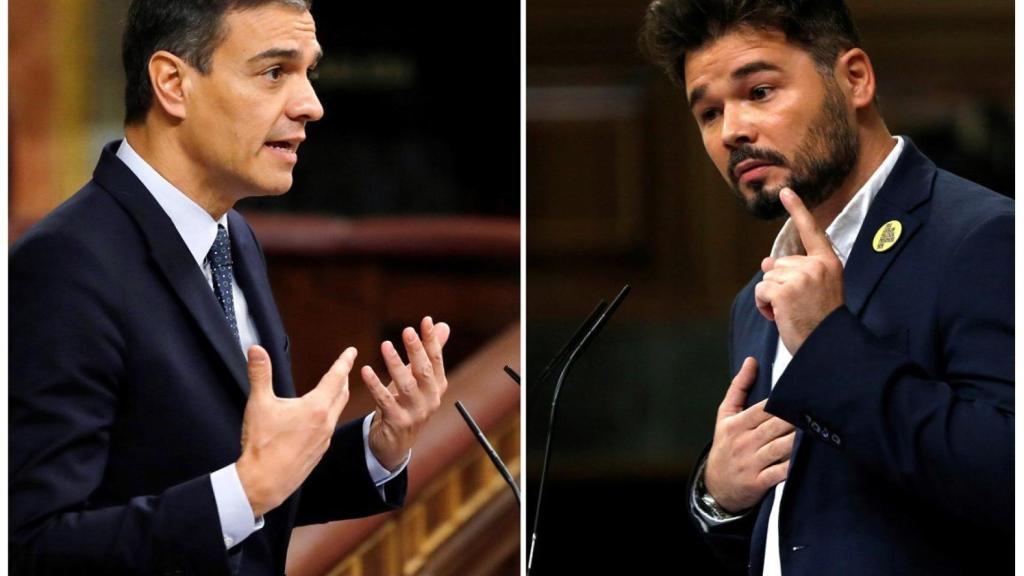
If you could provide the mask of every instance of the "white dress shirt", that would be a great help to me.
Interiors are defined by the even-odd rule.
[[[204,209],[164,178],[137,153],[124,139],[118,149],[117,156],[139,179],[168,216],[213,290],[212,272],[207,256],[217,235],[218,224],[223,226],[231,236],[226,213],[217,221]],[[237,473],[236,467],[234,463],[210,474],[225,545],[229,550],[264,525],[263,517],[256,519]],[[232,280],[232,293],[242,351],[246,358],[249,347],[259,343],[259,336],[244,295],[237,283]],[[393,473],[381,465],[369,448],[368,435],[374,413],[370,413],[363,421],[364,454],[369,473],[383,497],[384,484],[399,475],[407,466],[411,453]]]
[[[834,251],[844,267],[848,259],[872,202],[891,172],[904,147],[904,138],[895,137],[896,144],[879,167],[851,199],[825,231]],[[776,486],[773,503],[768,522],[763,576],[782,576],[778,527],[780,506],[785,486],[784,481]],[[799,234],[792,220],[788,219],[782,227],[773,245],[771,256],[776,258],[805,253]],[[777,345],[776,355],[772,366],[771,385],[773,389],[793,357],[779,338]],[[723,520],[710,517],[698,507],[694,507],[705,530],[709,527],[724,524],[741,518],[754,511]],[[693,493],[690,498],[695,501],[700,495]],[[704,474],[702,469],[697,474]]]

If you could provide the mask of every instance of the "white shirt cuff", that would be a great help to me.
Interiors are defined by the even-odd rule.
[[[376,412],[372,412],[364,418],[362,429],[364,444],[364,451],[367,467],[371,478],[377,487],[382,498],[384,498],[384,492],[383,485],[390,481],[402,473],[409,463],[411,456],[411,450],[407,453],[405,458],[395,471],[390,471],[383,466],[377,459],[370,448],[368,438],[372,422]]]
[[[236,470],[236,465],[233,463],[210,474],[211,483],[214,494],[225,546],[227,550],[240,543],[250,535],[264,526],[264,518],[254,519],[254,514]]]

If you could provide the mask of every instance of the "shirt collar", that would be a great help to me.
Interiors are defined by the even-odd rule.
[[[897,143],[884,160],[872,175],[858,191],[828,227],[825,232],[837,256],[845,267],[848,258],[852,250],[853,245],[866,217],[869,207],[891,172],[903,149],[905,141],[902,137],[896,136]],[[805,253],[797,230],[791,219],[787,219],[779,233],[772,248],[771,257],[776,258]]]
[[[118,149],[116,155],[139,179],[168,216],[198,265],[202,266],[216,237],[218,223],[228,230],[228,222],[226,213],[218,220],[214,220],[208,212],[164,178],[131,147],[125,138]]]

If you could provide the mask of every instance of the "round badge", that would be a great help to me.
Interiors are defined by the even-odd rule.
[[[895,219],[884,224],[875,234],[872,244],[873,249],[879,253],[889,250],[898,240],[902,231],[902,224]]]

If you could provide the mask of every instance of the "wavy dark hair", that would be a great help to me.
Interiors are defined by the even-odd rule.
[[[651,61],[663,68],[671,80],[681,87],[684,83],[684,64],[686,54],[740,27],[782,31],[789,41],[804,48],[812,57],[819,70],[830,73],[839,54],[852,48],[861,46],[860,36],[844,0],[656,0],[648,7],[639,39],[641,49]]]
[[[231,11],[255,8],[270,4],[278,4],[305,10],[310,10],[313,0],[133,0],[128,11],[122,42],[122,59],[126,77],[125,100],[125,124],[141,123],[152,104],[153,92],[148,73],[148,63],[154,53],[163,49],[181,58],[204,74],[208,72],[213,52],[227,35],[223,23],[225,15]]]

